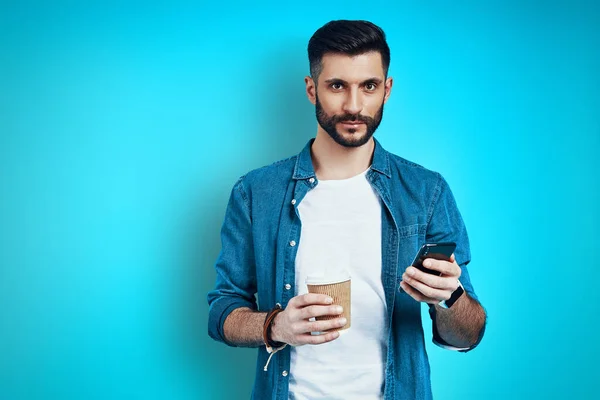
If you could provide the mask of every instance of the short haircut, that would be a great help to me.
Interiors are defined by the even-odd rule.
[[[310,39],[308,45],[308,54],[311,76],[316,82],[322,70],[322,58],[325,54],[330,53],[345,54],[351,56],[358,55],[373,51],[381,53],[383,70],[386,78],[390,62],[390,51],[386,40],[384,31],[376,25],[368,21],[358,20],[337,20],[329,22],[317,30]]]

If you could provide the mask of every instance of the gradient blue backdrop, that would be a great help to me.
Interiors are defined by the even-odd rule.
[[[305,49],[310,35],[329,19],[369,19],[386,29],[392,53],[391,74],[396,82],[377,136],[387,149],[444,174],[453,189],[471,236],[473,259],[470,269],[475,287],[489,314],[488,333],[477,351],[460,355],[429,345],[435,399],[589,399],[597,392],[599,347],[598,340],[600,184],[597,155],[600,150],[600,8],[595,1],[429,2],[384,4],[377,2],[301,2],[296,5],[149,1],[132,3],[2,2],[0,11],[0,399],[248,399],[254,374],[254,349],[230,349],[208,339],[206,294],[214,282],[213,262],[219,251],[219,231],[229,192],[236,179],[247,171],[298,152],[316,130],[312,106],[305,97],[303,79],[308,70]]]

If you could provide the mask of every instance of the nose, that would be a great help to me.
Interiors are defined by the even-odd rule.
[[[354,87],[349,90],[344,103],[343,108],[344,112],[351,114],[359,114],[362,110],[363,106],[362,105],[362,101],[359,89]]]

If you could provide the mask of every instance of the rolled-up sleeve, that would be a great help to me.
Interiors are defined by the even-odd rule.
[[[209,306],[208,327],[209,336],[230,346],[235,346],[225,339],[223,328],[224,323],[228,315],[235,309],[245,306],[256,311],[257,307],[255,298],[256,288],[256,276],[252,234],[252,227],[250,203],[243,184],[243,177],[233,186],[221,231],[221,251],[215,264],[216,274],[215,288],[209,292],[207,297]]]
[[[455,252],[455,258],[457,263],[460,267],[462,272],[459,280],[463,287],[470,297],[478,301],[478,298],[471,282],[467,266],[471,260],[470,246],[466,228],[453,195],[448,184],[440,174],[439,179],[435,189],[432,204],[430,208],[429,219],[426,236],[427,243],[448,242],[455,242],[457,246]],[[430,314],[433,324],[433,343],[439,346],[447,349],[451,349],[463,352],[467,352],[475,348],[481,342],[485,329],[485,325],[481,330],[477,341],[474,345],[468,348],[455,348],[444,341],[439,335],[435,321],[435,307],[430,307]]]

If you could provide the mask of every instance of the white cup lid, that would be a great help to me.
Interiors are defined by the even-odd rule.
[[[322,276],[320,275],[308,276],[304,282],[308,285],[322,285],[339,283],[347,281],[352,278],[348,273],[334,276]]]

